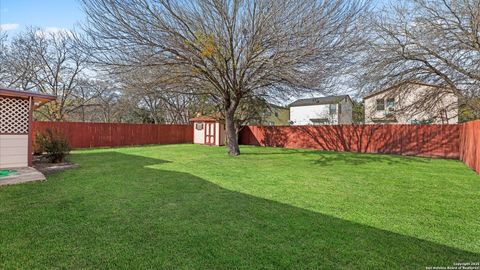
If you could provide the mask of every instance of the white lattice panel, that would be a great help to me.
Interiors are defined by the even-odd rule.
[[[29,101],[24,99],[0,97],[0,134],[28,134],[29,118]]]

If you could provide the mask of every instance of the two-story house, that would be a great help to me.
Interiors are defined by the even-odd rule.
[[[410,82],[374,92],[364,97],[365,111],[365,124],[383,123],[398,124],[420,124],[424,123],[447,124],[454,124],[458,122],[458,98],[454,91],[447,89],[449,88],[435,87],[419,83],[414,83]]]
[[[352,124],[352,113],[353,103],[351,99],[348,95],[342,95],[340,96],[332,96],[301,99],[294,102],[289,105],[290,111],[290,125],[327,125],[348,124]]]

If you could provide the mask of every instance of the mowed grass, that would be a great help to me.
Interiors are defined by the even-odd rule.
[[[227,157],[225,148],[189,145],[159,146],[77,151],[70,158],[80,164],[80,168],[49,176],[46,182],[0,187],[0,268],[63,268],[122,269],[157,268],[180,269],[424,269],[428,266],[451,266],[457,262],[480,262],[480,177],[459,161],[382,155],[324,152],[304,150],[251,147],[242,147],[242,156]]]

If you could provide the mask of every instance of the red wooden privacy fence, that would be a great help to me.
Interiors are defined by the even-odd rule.
[[[240,133],[240,144],[295,148],[303,148],[334,151],[343,151],[369,153],[381,153],[450,158],[458,159],[460,155],[460,125],[331,125],[327,126],[246,126]]]
[[[106,147],[154,144],[193,143],[193,127],[190,125],[165,125],[143,124],[98,123],[68,122],[33,122],[33,128],[34,134],[46,128],[54,128],[63,132],[68,138],[72,147],[77,148]]]
[[[460,128],[460,159],[473,169],[478,173],[480,173],[480,120],[476,120],[478,121],[474,121],[462,124]]]

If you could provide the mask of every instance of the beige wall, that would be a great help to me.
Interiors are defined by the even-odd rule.
[[[352,124],[353,122],[353,115],[352,117],[353,105],[349,98],[345,99],[343,99],[339,104],[341,105],[342,111],[340,115],[339,116],[339,124]],[[338,108],[337,106],[337,110],[338,112]]]
[[[24,167],[28,166],[28,135],[0,135],[0,168],[5,168]]]
[[[388,123],[406,124],[410,124],[414,121],[421,121],[432,120],[432,123],[441,124],[454,124],[458,122],[458,99],[455,94],[444,89],[436,88],[428,86],[415,84],[410,84],[401,88],[395,88],[364,99],[365,103],[365,123],[369,124],[385,122],[381,120],[389,117],[396,120]],[[385,100],[385,110],[379,112],[376,108],[378,99],[387,99],[394,98],[395,102],[395,108],[389,111]]]
[[[199,123],[203,124],[203,128],[201,130],[197,130],[196,128],[196,124],[200,122],[195,122],[194,125],[194,143],[197,144],[204,144],[205,137],[205,124],[206,123],[202,122]]]

